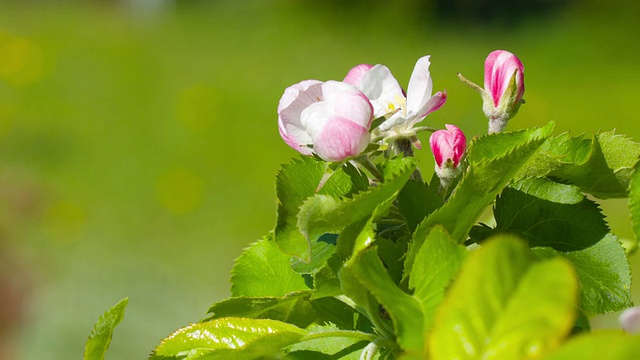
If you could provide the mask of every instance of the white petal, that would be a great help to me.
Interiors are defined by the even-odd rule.
[[[433,86],[429,70],[430,62],[429,60],[430,56],[424,56],[417,61],[410,79],[407,91],[407,112],[415,114],[420,114],[420,109],[430,100]]]
[[[375,117],[383,116],[401,106],[405,98],[403,91],[397,80],[393,76],[388,68],[383,65],[375,65],[361,79],[359,85],[360,90],[368,97],[374,108]]]

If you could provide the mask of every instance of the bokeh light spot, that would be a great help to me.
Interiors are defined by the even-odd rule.
[[[34,43],[26,38],[13,36],[6,34],[0,33],[0,78],[15,86],[21,87],[35,82],[41,78],[43,73],[43,57],[40,48]]]
[[[159,177],[156,186],[156,192],[158,200],[163,207],[175,214],[185,214],[193,211],[199,207],[202,202],[204,191],[204,181],[200,175],[191,170],[182,168],[179,168],[171,170]]]

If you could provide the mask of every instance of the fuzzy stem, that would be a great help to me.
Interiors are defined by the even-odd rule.
[[[488,132],[489,134],[502,132],[506,126],[508,121],[507,119],[500,117],[496,117],[492,116],[489,120],[489,127]]]

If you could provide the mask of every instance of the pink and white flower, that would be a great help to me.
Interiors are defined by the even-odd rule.
[[[446,101],[446,92],[442,91],[432,95],[433,86],[429,70],[430,63],[429,56],[424,56],[418,60],[411,76],[406,94],[392,74],[388,67],[379,64],[374,66],[365,64],[359,65],[351,69],[343,81],[358,87],[369,99],[374,108],[374,117],[378,118],[383,116],[388,117],[378,128],[381,132],[390,132],[398,136],[410,137],[415,136],[414,125],[420,122],[429,114],[440,108]]]
[[[446,130],[438,130],[433,133],[430,138],[430,146],[433,153],[436,165],[435,170],[445,188],[452,179],[458,176],[460,172],[460,163],[465,153],[467,144],[466,137],[462,131],[454,125],[446,124]]]
[[[304,155],[316,154],[325,161],[337,162],[359,155],[369,144],[370,137],[369,128],[373,119],[373,108],[366,96],[354,86],[343,82],[333,81],[322,82],[315,80],[306,80],[288,87],[280,100],[278,107],[278,123],[280,135],[287,144]]]

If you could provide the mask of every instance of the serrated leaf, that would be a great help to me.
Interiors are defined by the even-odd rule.
[[[213,304],[208,311],[211,315],[207,320],[225,317],[239,317],[252,318],[271,319],[286,322],[303,328],[309,325],[317,318],[309,300],[312,291],[301,291],[299,292],[294,292],[282,297],[237,297],[224,300]]]
[[[350,198],[318,194],[306,200],[300,209],[298,216],[298,226],[301,232],[309,238],[328,232],[337,231],[362,219],[369,218],[380,204],[390,205],[393,200],[415,169],[414,159],[409,158],[390,159],[383,168],[385,181],[367,191],[359,193]]]
[[[316,194],[317,189],[323,176],[328,170],[327,163],[315,159],[311,157],[301,157],[282,167],[276,178],[276,190],[278,202],[276,227],[274,232],[277,245],[287,254],[299,257],[308,261],[310,257],[310,245],[307,240],[300,232],[297,227],[297,218],[300,207],[306,199]],[[358,171],[348,164],[335,171],[318,192],[320,194],[335,196],[343,196],[357,191],[362,184],[361,177],[357,176]],[[346,172],[344,168],[349,168]]]
[[[398,209],[403,216],[412,232],[415,230],[419,223],[423,221],[428,215],[443,205],[443,200],[436,190],[431,188],[429,184],[423,183],[413,180],[409,180],[402,189],[398,196]]]
[[[394,326],[394,332],[397,338],[397,342],[403,350],[410,352],[421,352],[424,346],[422,310],[418,301],[401,290],[389,277],[382,262],[378,256],[376,247],[371,247],[362,251],[347,263],[346,267],[351,270],[360,283],[377,299],[392,319]]]
[[[547,176],[559,179],[564,182],[578,186],[584,191],[600,198],[615,198],[626,197],[631,175],[640,155],[640,144],[622,135],[617,135],[613,132],[606,132],[594,135],[590,139],[585,139],[581,136],[573,137],[565,134],[549,139],[523,168],[519,176],[536,177]]]
[[[533,358],[555,348],[570,331],[575,319],[578,286],[574,271],[569,263],[560,259],[535,263],[530,252],[524,243],[516,237],[503,235],[488,242],[469,258],[438,311],[429,342],[432,359],[514,359]]]
[[[421,304],[424,316],[424,327],[425,331],[431,328],[435,314],[437,308],[443,300],[445,292],[451,281],[459,271],[467,255],[466,248],[453,240],[441,226],[435,226],[428,235],[417,256],[413,266],[409,280],[409,287],[414,290],[414,296]]]
[[[233,297],[245,296],[254,297],[263,297],[268,296],[281,297],[291,292],[309,290],[303,277],[291,269],[289,256],[282,253],[269,234],[264,238],[250,245],[235,262],[231,277],[231,292]]]
[[[368,318],[364,316],[351,306],[338,299],[337,297],[324,297],[326,298],[312,299],[311,304],[317,315],[317,324],[332,324],[343,330],[353,330],[370,333],[373,333],[373,327]]]
[[[601,240],[609,233],[609,229],[597,205],[586,198],[578,187],[570,185],[561,184],[545,179],[534,178],[521,180],[504,189],[501,195],[497,198],[494,213],[496,225],[493,231],[485,231],[481,233],[472,233],[472,239],[478,241],[485,237],[497,232],[506,232],[515,233],[523,237],[528,243],[530,247],[548,246],[560,251],[573,251],[586,248]]]
[[[580,300],[580,309],[588,315],[602,314],[621,310],[633,305],[630,292],[631,282],[630,268],[624,250],[614,235],[609,234],[602,240],[588,248],[582,250],[569,252],[559,252],[551,248],[539,248],[531,249],[539,256],[544,259],[559,257],[564,257],[574,265],[581,288]]]
[[[154,351],[150,359],[160,359],[164,357],[179,357],[186,360],[203,359],[255,359],[277,355],[281,349],[298,341],[308,333],[304,330],[286,323],[267,319],[221,318],[205,322],[194,324],[180,329],[161,341]]]
[[[93,329],[87,341],[84,352],[84,360],[103,360],[106,352],[109,347],[115,327],[120,323],[124,316],[124,312],[128,302],[128,298],[124,298],[117,303],[102,315],[95,324]]]
[[[311,244],[311,256],[310,261],[306,262],[296,257],[292,258],[291,263],[291,267],[295,272],[303,274],[313,274],[321,268],[334,253],[336,251],[336,247],[338,235],[326,233],[317,238],[316,240],[310,242]]]
[[[570,340],[561,348],[557,351],[543,358],[543,360],[600,360],[604,359],[609,360],[623,360],[640,359],[640,342],[637,336],[630,336],[618,331],[598,331],[600,332],[587,333],[574,337]]]
[[[486,207],[492,203],[497,195],[508,183],[519,169],[542,144],[553,129],[553,122],[542,128],[534,128],[516,132],[489,134],[472,141],[469,147],[468,160],[469,165],[466,172],[454,192],[448,200],[446,204],[427,217],[418,227],[414,234],[412,244],[405,263],[406,275],[412,267],[415,257],[431,228],[437,224],[441,224],[454,240],[463,243],[466,239],[469,231],[476,222]]]

